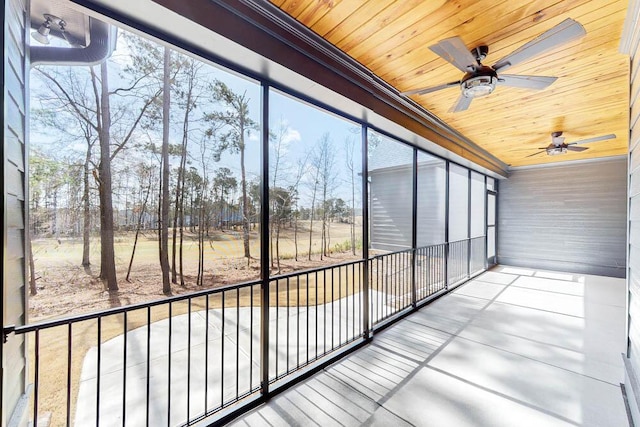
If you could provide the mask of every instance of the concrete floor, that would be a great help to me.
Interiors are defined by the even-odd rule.
[[[625,348],[625,281],[620,279],[501,266],[487,272],[375,336],[372,343],[233,422],[232,426],[354,426],[365,425],[398,426],[497,427],[530,426],[629,426],[620,385],[623,380],[622,353]]]

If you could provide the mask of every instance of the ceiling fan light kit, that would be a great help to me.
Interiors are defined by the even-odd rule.
[[[547,148],[546,151],[547,155],[558,155],[565,154],[568,152],[567,147],[564,147],[561,146],[557,147]]]
[[[497,82],[497,77],[494,72],[494,75],[479,75],[475,76],[471,75],[468,79],[462,81],[461,86],[463,95],[468,98],[476,98],[486,96],[490,94],[495,90]]]
[[[461,39],[457,36],[442,40],[428,48],[466,74],[461,80],[432,87],[411,90],[400,93],[405,96],[425,94],[455,86],[459,86],[461,93],[457,101],[449,111],[454,112],[465,111],[470,105],[472,99],[489,95],[494,92],[498,85],[538,90],[545,89],[558,78],[545,76],[509,75],[499,75],[499,72],[519,63],[526,61],[545,52],[583,36],[587,33],[581,24],[572,19],[566,19],[560,23],[501,59],[492,66],[488,66],[481,64],[487,55],[489,50],[488,46],[479,46],[473,49],[469,50]]]

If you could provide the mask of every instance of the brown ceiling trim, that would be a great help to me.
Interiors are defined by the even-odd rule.
[[[396,90],[375,76],[368,70],[270,3],[250,0],[152,0],[157,3],[253,51],[346,97],[417,134],[477,164],[503,176],[507,175],[508,166],[447,125],[435,116],[410,100],[400,96]]]

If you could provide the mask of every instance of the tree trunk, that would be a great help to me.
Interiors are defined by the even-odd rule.
[[[294,258],[297,263],[298,259],[298,220],[297,203],[296,206],[296,210],[293,227],[294,227],[294,241],[295,253]]]
[[[28,238],[29,266],[29,270],[30,274],[29,279],[29,283],[30,295],[35,295],[37,294],[35,266],[32,245],[31,241],[31,237]]]
[[[313,222],[314,215],[315,193],[315,188],[314,190],[312,200],[312,204],[310,212],[310,217],[309,238],[309,243],[308,260],[311,261],[312,247]]]
[[[90,241],[91,219],[90,206],[89,171],[90,157],[91,153],[90,148],[88,146],[83,167],[83,239],[82,266],[86,267],[90,265]]]
[[[352,196],[351,219],[351,225],[350,229],[351,239],[351,245],[352,253],[355,257],[356,253],[355,232],[355,180],[354,173],[353,156],[353,152],[351,155],[351,184]]]
[[[162,276],[163,289],[163,293],[167,295],[171,294],[171,287],[169,274],[170,270],[168,255],[168,241],[169,235],[168,231],[169,213],[169,174],[170,170],[169,159],[169,135],[170,95],[170,68],[171,52],[169,48],[165,47],[164,52],[163,94],[163,129],[162,156],[162,186],[161,209],[161,230],[160,237],[161,241],[160,254],[160,260]]]
[[[199,211],[198,230],[197,234],[198,236],[198,262],[197,283],[198,287],[203,285],[204,258],[204,230],[203,226],[204,222],[204,203],[205,205],[204,196],[205,192],[203,190],[201,193],[201,203]]]
[[[110,108],[108,84],[108,73],[107,62],[105,61],[100,65],[101,83],[101,103],[100,112],[102,123],[99,134],[100,147],[99,180],[100,213],[101,233],[101,265],[100,278],[105,282],[109,291],[118,291],[115,261],[113,209],[110,142]]]
[[[240,152],[241,174],[242,199],[243,229],[243,237],[244,255],[247,259],[247,264],[249,265],[251,257],[249,239],[250,223],[248,202],[247,193],[245,162],[244,142],[242,140]],[[244,138],[243,134],[240,138]]]
[[[177,250],[177,237],[179,214],[180,187],[180,183],[182,172],[181,168],[178,169],[178,174],[175,193],[174,214],[173,218],[172,243],[172,252],[171,275],[171,282],[175,284],[177,281],[176,260]]]
[[[277,222],[276,235],[276,246],[275,250],[276,254],[277,272],[277,274],[280,274],[281,270],[280,265],[279,242],[280,231],[281,223],[281,222],[278,218]]]
[[[145,196],[137,222],[135,235],[133,247],[125,281],[130,282],[130,275],[134,258],[140,231],[142,227],[143,218],[148,200],[151,190],[151,185],[152,175],[153,174],[149,173],[149,181],[146,192]]]
[[[51,226],[52,236],[58,239],[59,235],[59,233],[57,225],[58,219],[57,214],[58,210],[57,205],[58,191],[58,187],[56,186],[53,190],[53,204],[52,211]]]

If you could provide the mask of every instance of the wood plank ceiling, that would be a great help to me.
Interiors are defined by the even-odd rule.
[[[483,63],[489,66],[514,50],[567,18],[572,18],[584,26],[587,35],[508,69],[508,73],[560,77],[550,87],[540,91],[500,86],[491,95],[473,100],[468,110],[454,113],[448,111],[461,93],[457,86],[411,98],[471,140],[511,166],[518,166],[622,155],[626,154],[628,142],[629,58],[618,51],[628,0],[375,0],[271,0],[274,4],[359,62],[401,92],[459,80],[463,73],[430,50],[430,46],[445,38],[459,36],[469,49],[483,44],[489,46],[489,52]],[[618,138],[583,145],[589,150],[553,156],[543,153],[528,158],[551,142],[550,133],[563,130],[566,143],[613,133]]]

